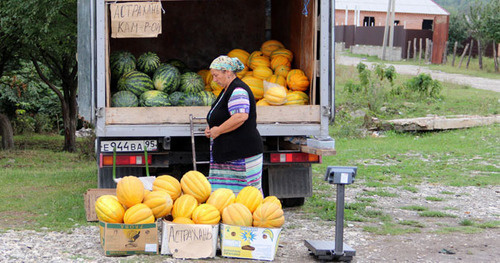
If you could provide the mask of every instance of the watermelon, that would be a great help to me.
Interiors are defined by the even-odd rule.
[[[181,74],[185,73],[189,71],[190,71],[186,64],[180,60],[178,59],[169,59],[167,62],[167,64],[171,65],[177,68]]]
[[[202,103],[201,99],[198,93],[186,93],[185,97],[184,98],[184,106],[203,106]]]
[[[187,72],[183,74],[182,74],[180,78],[180,90],[187,93],[197,93],[203,91],[205,86],[202,77],[198,74],[194,72]]]
[[[140,105],[143,107],[158,107],[169,106],[171,105],[167,94],[164,92],[156,90],[151,90],[143,93],[140,97]]]
[[[173,107],[174,106],[184,106],[184,99],[186,95],[186,93],[180,91],[176,91],[169,95],[169,99]]]
[[[130,91],[136,95],[136,96],[140,96],[143,92],[154,89],[152,79],[146,74],[135,70],[125,73],[118,81],[118,90],[123,91],[121,90],[126,90]]]
[[[139,101],[137,96],[133,93],[129,91],[125,90],[121,91],[119,91],[114,94],[111,98],[111,107],[136,107],[139,105]]]
[[[112,79],[116,81],[117,80],[124,74],[128,72],[136,69],[136,59],[133,54],[127,51],[115,51],[117,52],[113,52],[110,56],[110,67]]]
[[[215,102],[216,98],[216,96],[212,92],[204,90],[198,93],[200,97],[202,103],[200,103],[204,106],[210,106]]]
[[[152,77],[157,68],[159,67],[160,63],[160,59],[158,55],[152,52],[147,52],[143,54],[137,59],[137,69],[142,72],[147,74]]]
[[[180,73],[177,68],[168,64],[161,64],[153,75],[153,80],[154,86],[157,90],[165,92],[169,94],[177,90],[179,86],[180,80]]]

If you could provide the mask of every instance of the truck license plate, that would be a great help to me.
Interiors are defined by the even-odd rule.
[[[102,141],[100,146],[101,152],[113,152],[113,150],[116,146],[116,152],[144,152],[144,148],[145,146],[148,152],[153,151],[157,151],[157,140],[128,140],[126,141]]]

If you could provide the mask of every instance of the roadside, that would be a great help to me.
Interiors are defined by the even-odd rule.
[[[461,85],[469,86],[474,88],[493,91],[500,92],[500,79],[489,79],[485,78],[468,76],[460,74],[448,73],[443,72],[435,70],[432,70],[425,66],[405,65],[385,63],[388,66],[394,66],[397,73],[401,74],[412,75],[417,75],[421,73],[425,73],[430,74],[432,78],[440,81],[453,83]],[[365,58],[359,57],[353,57],[344,55],[340,53],[336,53],[336,58],[335,60],[337,64],[349,66],[355,66],[361,62],[362,62],[370,67],[370,69],[373,64],[377,64],[377,62],[368,62]]]

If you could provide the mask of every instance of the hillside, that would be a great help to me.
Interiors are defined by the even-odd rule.
[[[449,12],[452,13],[457,13],[457,12],[461,13],[465,13],[469,10],[469,6],[475,2],[476,1],[466,0],[434,0],[434,1]],[[480,0],[478,1],[487,3],[485,2],[498,1],[496,0]]]

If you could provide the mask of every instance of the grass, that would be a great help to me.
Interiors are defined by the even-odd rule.
[[[425,200],[430,201],[435,201],[439,202],[440,201],[444,201],[445,199],[441,197],[439,197],[429,196],[425,198]]]
[[[44,228],[58,230],[65,230],[77,225],[86,224],[85,213],[83,206],[83,193],[90,188],[96,188],[97,169],[93,160],[82,158],[80,154],[74,153],[61,152],[63,141],[62,136],[19,136],[15,136],[16,149],[9,151],[0,151],[0,167],[2,167],[0,178],[2,182],[8,182],[8,184],[0,184],[0,197],[3,201],[0,209],[0,213],[5,222],[13,222],[3,227],[35,229]]]
[[[406,206],[400,207],[401,209],[413,211],[427,211],[428,209],[428,208],[421,206],[413,205],[411,206]]]
[[[420,216],[425,217],[439,217],[437,218],[448,217],[454,218],[458,216],[456,216],[452,214],[447,213],[439,211],[423,211],[419,213]]]

